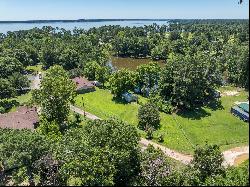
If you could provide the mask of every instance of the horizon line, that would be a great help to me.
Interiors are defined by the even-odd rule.
[[[79,22],[104,21],[131,21],[144,20],[161,21],[178,20],[249,20],[249,18],[99,18],[95,18],[87,19],[81,18],[79,19],[46,19],[22,20],[0,20],[1,23],[8,23],[13,22],[11,23],[18,22],[57,22],[66,21],[71,22]]]

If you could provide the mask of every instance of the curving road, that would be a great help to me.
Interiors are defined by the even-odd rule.
[[[84,116],[89,119],[94,120],[99,120],[97,119],[102,120],[100,118],[94,115],[82,110],[82,109],[76,107],[72,105],[70,107],[71,110],[83,116]]]
[[[186,165],[190,163],[192,161],[193,157],[192,155],[188,155],[181,153],[178,152],[174,150],[172,150],[164,146],[158,144],[152,141],[142,138],[141,139],[139,143],[143,146],[141,147],[145,148],[149,145],[153,145],[156,148],[158,148],[162,150],[165,155],[169,157],[179,161]],[[223,152],[224,158],[225,159],[223,165],[227,167],[228,166],[230,166],[237,165],[236,160],[239,157],[243,155],[245,156],[243,160],[247,160],[249,157],[249,146],[245,146],[243,147],[239,147],[228,150]],[[97,119],[101,120],[101,118],[87,112],[82,111],[80,108],[73,106],[71,106],[71,110],[81,115],[84,115],[85,112],[85,117],[92,120],[97,120]]]

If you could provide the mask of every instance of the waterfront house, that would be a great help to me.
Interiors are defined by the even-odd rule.
[[[77,77],[71,80],[74,80],[72,81],[76,83],[77,88],[77,92],[88,92],[95,91],[95,83],[92,81],[90,81],[84,77]]]

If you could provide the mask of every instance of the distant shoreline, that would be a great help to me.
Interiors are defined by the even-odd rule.
[[[37,23],[78,23],[83,22],[81,23],[88,22],[98,22],[115,21],[170,21],[191,20],[223,20],[227,21],[240,20],[250,20],[248,19],[232,19],[228,18],[230,19],[86,19],[68,20],[35,20],[17,21],[0,21],[0,25],[2,23]]]
[[[0,21],[0,23],[61,23],[78,22],[97,22],[114,21],[168,21],[171,19],[79,19],[77,20],[34,20],[18,21]]]

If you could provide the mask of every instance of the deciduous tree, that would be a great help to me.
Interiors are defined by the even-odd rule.
[[[138,127],[143,130],[148,130],[149,128],[153,128],[155,130],[159,128],[160,124],[160,114],[157,108],[154,104],[150,103],[148,103],[146,104],[141,106],[138,111]]]
[[[126,69],[122,69],[112,74],[109,80],[110,88],[113,94],[117,97],[122,97],[122,94],[131,90],[134,88],[135,80],[135,74],[132,72]]]
[[[40,90],[33,92],[33,98],[36,103],[41,107],[41,110],[42,116],[50,122],[54,121],[58,123],[59,125],[66,121],[70,111],[70,104],[74,102],[74,101],[76,86],[72,80],[70,80],[65,70],[60,66],[56,65],[57,66],[52,67],[46,72],[46,76],[42,79],[41,86]]]

